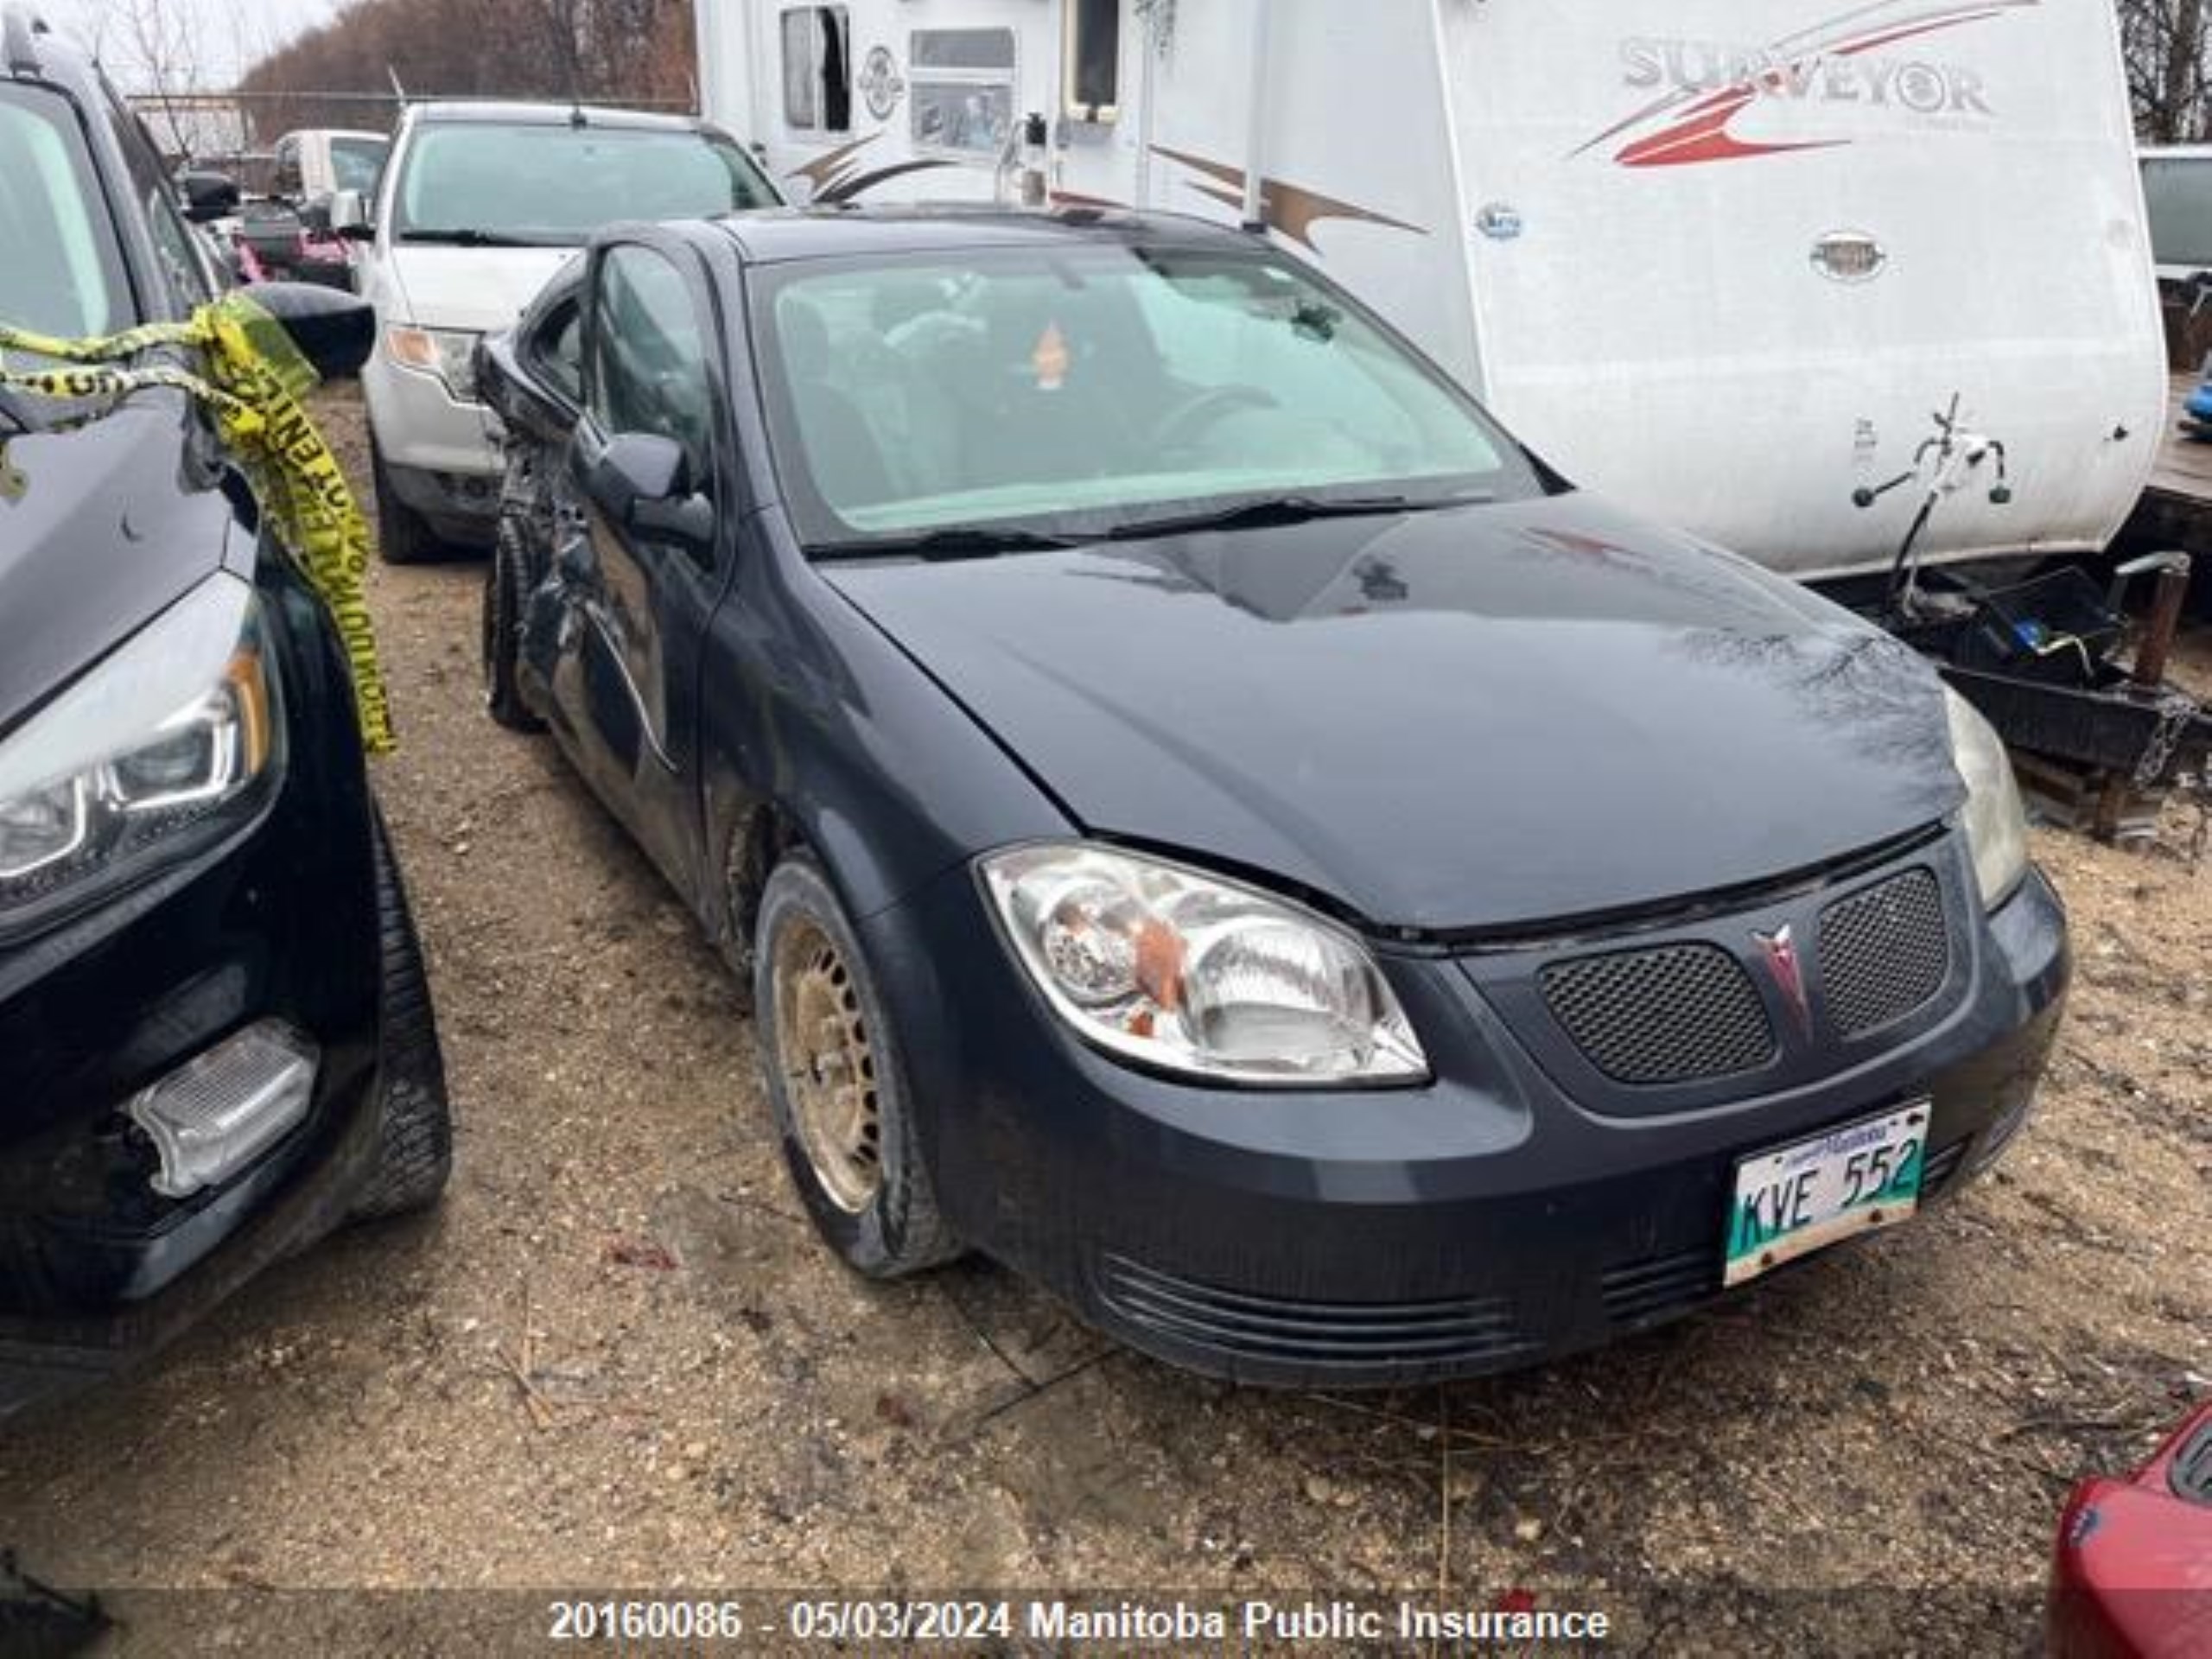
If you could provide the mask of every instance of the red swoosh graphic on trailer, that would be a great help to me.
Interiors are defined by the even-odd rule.
[[[1619,165],[1636,168],[1690,165],[1844,146],[1853,141],[1847,138],[1769,143],[1739,138],[1731,129],[1735,119],[1764,94],[1786,91],[1794,79],[1813,75],[1822,59],[1854,57],[1906,40],[1998,17],[2010,11],[2038,6],[2042,0],[1978,0],[1885,23],[1869,31],[1823,41],[1806,40],[1888,6],[1866,6],[1767,47],[1767,56],[1786,59],[1727,86],[1708,92],[1679,91],[1664,96],[1573,152],[1579,156],[1669,111],[1679,111],[1672,124],[1625,146],[1613,157]],[[1686,111],[1679,106],[1694,99]]]

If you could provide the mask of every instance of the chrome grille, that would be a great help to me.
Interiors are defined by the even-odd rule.
[[[1713,944],[1690,943],[1586,957],[1545,969],[1541,976],[1542,993],[1553,1015],[1591,1064],[1616,1082],[1641,1085],[1676,1084],[1734,1075],[1767,1065],[1776,1053],[1775,1035],[1758,994],[1736,959]]]
[[[1924,1007],[1941,989],[1949,972],[1950,944],[1941,888],[1930,871],[1915,868],[1830,906],[1821,913],[1819,930],[1821,973],[1829,1018],[1839,1034],[1853,1038],[1891,1025]]]

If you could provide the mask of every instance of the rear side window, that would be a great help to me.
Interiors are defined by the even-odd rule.
[[[574,404],[582,399],[582,308],[580,302],[573,299],[550,310],[523,344],[530,365],[556,391]]]
[[[331,140],[329,147],[333,189],[359,192],[365,195],[373,192],[390,145],[384,139],[342,138]]]
[[[296,196],[303,190],[303,182],[301,158],[301,142],[296,136],[288,136],[279,141],[275,149],[273,190],[278,195]]]
[[[683,273],[661,253],[639,246],[617,246],[603,256],[598,279],[589,406],[606,435],[641,433],[673,439],[685,450],[692,488],[712,492],[712,396],[705,358],[707,338]]]
[[[133,321],[120,255],[82,137],[69,105],[60,96],[36,87],[0,80],[0,318],[40,333],[71,337],[107,333]]]
[[[793,131],[849,131],[852,83],[849,13],[843,6],[812,6],[788,9],[780,15],[785,126]]]

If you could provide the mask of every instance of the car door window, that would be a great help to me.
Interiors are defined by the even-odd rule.
[[[574,298],[547,313],[524,343],[529,363],[550,386],[574,404],[582,399],[582,327],[581,305]]]
[[[606,435],[643,432],[671,439],[683,447],[693,489],[713,493],[712,399],[705,353],[708,337],[682,272],[664,255],[641,246],[618,246],[603,256],[596,289],[588,406]]]
[[[111,103],[110,111],[131,190],[140,201],[170,291],[178,306],[187,309],[213,297],[213,286],[195,236],[176,207],[172,187],[136,118],[119,105]]]

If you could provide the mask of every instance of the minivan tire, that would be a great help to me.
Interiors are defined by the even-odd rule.
[[[442,545],[426,521],[401,501],[391,482],[390,474],[372,438],[371,444],[371,466],[377,505],[378,549],[382,561],[389,565],[411,565],[428,562],[440,554]]]

